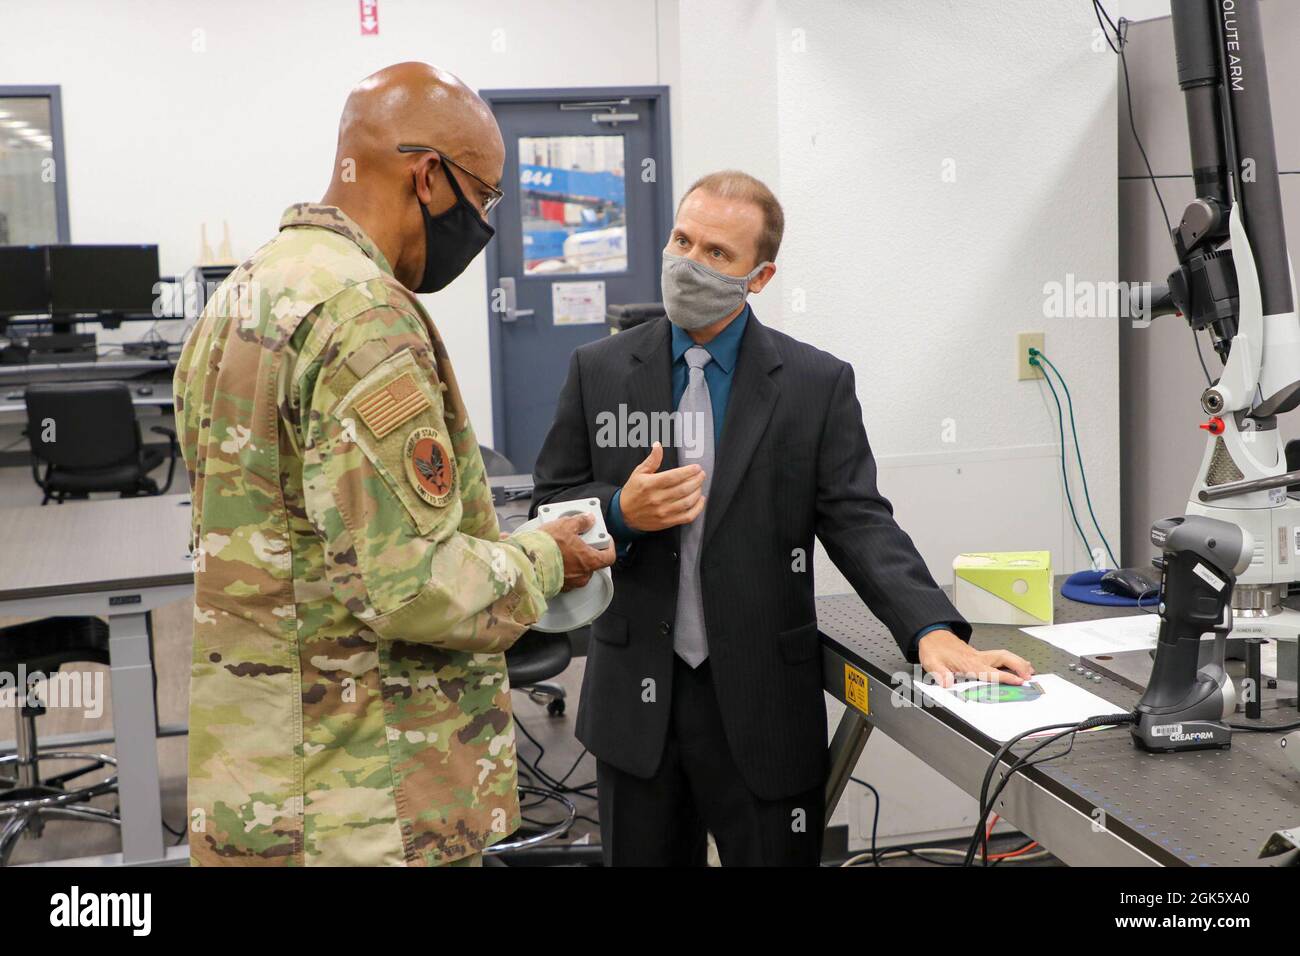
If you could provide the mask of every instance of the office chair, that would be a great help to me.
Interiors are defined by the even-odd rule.
[[[24,433],[30,442],[33,479],[43,492],[42,506],[52,499],[61,504],[67,498],[86,498],[92,492],[118,492],[122,497],[165,494],[173,480],[179,448],[174,430],[164,426],[152,426],[149,431],[168,438],[168,451],[144,447],[130,389],[124,382],[34,384],[26,388],[27,427]],[[167,479],[161,488],[148,474],[168,460]]]
[[[6,866],[22,834],[41,837],[46,819],[64,819],[107,824],[121,828],[118,812],[83,805],[94,797],[117,792],[116,760],[106,754],[56,751],[40,754],[35,719],[45,713],[45,705],[53,699],[36,700],[27,696],[27,684],[16,689],[16,753],[0,756],[0,768],[12,768],[14,775],[0,780],[0,867]],[[77,662],[109,663],[109,631],[106,623],[94,617],[54,617],[0,628],[0,672],[12,674],[45,674],[47,687],[69,685],[55,677],[62,665]],[[40,774],[41,761],[74,761],[83,765],[43,779]],[[85,786],[68,788],[69,781],[107,767],[114,769],[109,777]]]
[[[536,703],[545,704],[548,713],[555,718],[565,713],[566,692],[564,688],[548,681],[564,671],[572,660],[572,643],[568,633],[546,633],[529,629],[505,654],[511,688],[526,692]]]
[[[485,472],[488,477],[497,477],[517,474],[514,464],[503,454],[487,446],[480,444],[480,451],[482,455],[485,467]]]

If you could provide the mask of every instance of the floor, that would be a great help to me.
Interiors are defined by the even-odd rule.
[[[584,658],[577,658],[555,682],[566,689],[568,697],[564,715],[551,716],[543,702],[534,701],[523,691],[514,692],[515,715],[521,727],[518,744],[523,785],[544,775],[584,792],[566,792],[577,808],[578,820],[563,842],[579,845],[600,843],[594,789],[582,788],[595,780],[594,760],[573,736]],[[191,606],[187,601],[160,608],[154,615],[155,655],[158,679],[158,711],[160,723],[184,723],[187,710]],[[112,827],[90,823],[51,821],[39,839],[23,838],[11,862],[18,864],[111,853],[120,850],[119,836]],[[175,835],[168,840],[179,843],[184,839],[186,763],[186,737],[161,738],[158,745],[162,790],[162,824]],[[91,718],[78,709],[52,709],[38,720],[38,735],[46,739],[57,734],[98,730],[112,732],[107,668],[85,665],[90,673],[103,672],[103,711]],[[0,508],[39,504],[40,497],[26,468],[0,468]],[[535,803],[525,795],[525,815],[532,824],[545,825],[558,819],[558,804]],[[0,751],[12,735],[14,709],[6,699],[0,709]],[[1024,844],[1024,837],[997,837],[992,843],[993,852],[1004,852]],[[935,864],[913,857],[893,857],[886,864],[896,866],[929,866]],[[67,769],[67,764],[49,763],[42,765],[45,775]],[[182,470],[177,477],[173,493],[185,494],[185,478]],[[1050,857],[1020,865],[1059,865]],[[94,803],[111,809],[115,801],[110,795]],[[90,748],[112,755],[112,743]],[[0,617],[0,626],[17,622]],[[164,468],[155,477],[161,482],[165,476]],[[711,861],[716,865],[716,853],[711,849]],[[62,507],[77,507],[74,501]]]

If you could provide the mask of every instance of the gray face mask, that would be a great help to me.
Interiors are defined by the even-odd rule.
[[[739,309],[747,297],[749,284],[769,262],[762,262],[746,276],[733,276],[722,274],[686,257],[672,255],[664,251],[661,275],[661,288],[664,305],[670,321],[685,330],[692,331],[704,328],[725,318]]]

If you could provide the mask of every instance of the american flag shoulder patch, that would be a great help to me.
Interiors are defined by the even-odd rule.
[[[354,410],[376,438],[382,438],[399,426],[430,406],[431,402],[419,386],[410,372],[406,372],[390,382],[360,397],[354,405]]]

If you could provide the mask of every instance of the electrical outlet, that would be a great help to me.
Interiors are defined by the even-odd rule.
[[[1017,359],[1017,377],[1020,381],[1039,379],[1043,377],[1042,369],[1029,364],[1029,348],[1044,349],[1044,332],[1023,332],[1018,334],[1016,339]]]

